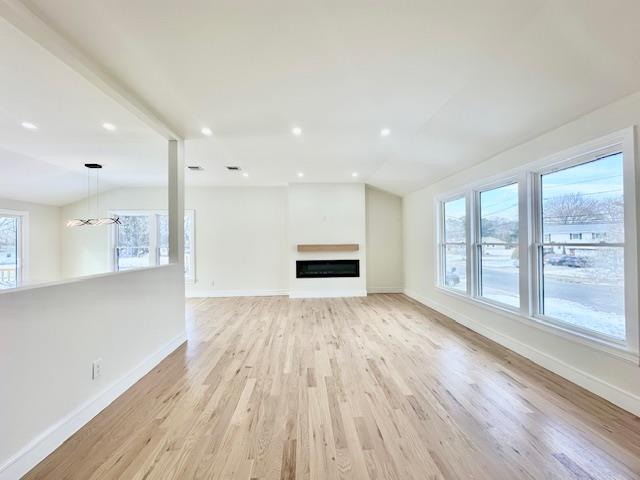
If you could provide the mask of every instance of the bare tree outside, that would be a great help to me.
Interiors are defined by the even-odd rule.
[[[16,223],[14,217],[0,217],[0,247],[6,246],[11,244],[15,242],[15,225]]]
[[[595,199],[590,198],[578,193],[570,193],[545,199],[543,206],[545,222],[557,224],[574,224],[593,223],[594,218],[597,214],[599,202]]]
[[[544,221],[545,226],[556,225],[585,225],[589,224],[608,225],[608,241],[624,241],[624,206],[622,196],[614,196],[597,199],[580,193],[572,193],[545,198],[543,203]]]

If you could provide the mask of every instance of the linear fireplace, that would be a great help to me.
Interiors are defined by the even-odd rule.
[[[360,277],[359,260],[300,260],[296,262],[296,278],[324,278],[347,277]]]

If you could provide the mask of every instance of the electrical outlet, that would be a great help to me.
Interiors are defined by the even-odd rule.
[[[94,360],[92,364],[92,379],[95,380],[102,376],[102,359],[100,358],[95,360]]]

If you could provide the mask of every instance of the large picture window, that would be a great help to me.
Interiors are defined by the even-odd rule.
[[[624,279],[624,214],[623,153],[616,152],[597,159],[540,175],[540,221],[543,241],[538,246],[540,277],[539,283],[540,315],[603,335],[621,339],[625,338]]]
[[[114,270],[119,271],[151,266],[164,265],[169,264],[169,236],[168,213],[160,211],[138,211],[134,212],[116,212],[119,216],[121,225],[114,225],[114,240],[113,255]],[[186,211],[184,220],[185,276],[186,281],[193,281],[195,268],[193,248],[194,236],[194,211]]]
[[[537,325],[611,348],[637,352],[639,331],[637,287],[637,240],[634,141],[630,129],[580,147],[510,172],[503,178],[488,179],[486,184],[479,182],[453,197],[447,195],[439,203],[439,269],[438,284],[441,288],[479,302],[488,308],[500,308]]]
[[[478,271],[478,295],[492,301],[518,308],[520,304],[519,293],[519,217],[518,186],[517,182],[479,192],[479,241],[477,245]]]
[[[0,210],[0,289],[16,288],[22,285],[24,277],[24,254],[23,243],[25,215],[18,212]]]
[[[466,247],[467,243],[466,238],[466,201],[464,197],[460,197],[443,203],[442,208],[443,219],[442,226],[442,235],[443,241],[441,245],[442,257],[441,269],[442,271],[442,283],[448,287],[460,291],[467,291],[466,258],[467,260]]]

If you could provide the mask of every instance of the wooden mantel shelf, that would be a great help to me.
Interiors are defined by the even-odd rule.
[[[346,251],[351,252],[359,250],[359,244],[297,244],[297,252],[344,252]]]

